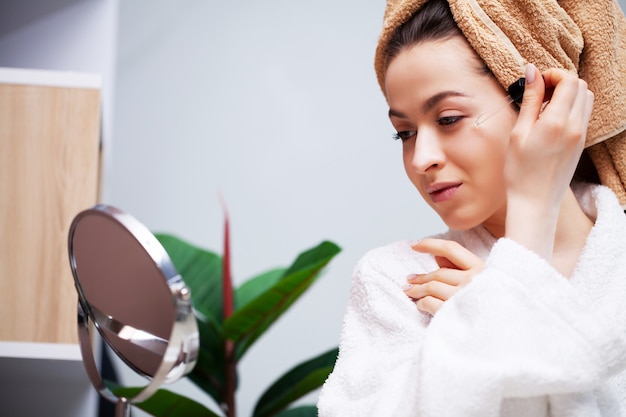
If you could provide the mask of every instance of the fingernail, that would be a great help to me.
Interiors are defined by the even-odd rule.
[[[418,277],[418,275],[416,274],[409,274],[406,278],[407,281],[410,281]]]
[[[530,84],[534,82],[535,80],[536,68],[532,63],[528,63],[526,66],[525,72],[526,84]]]
[[[405,291],[411,288],[414,285],[407,283],[403,284],[402,283],[401,289]]]

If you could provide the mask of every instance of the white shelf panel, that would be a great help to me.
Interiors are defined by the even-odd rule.
[[[0,342],[0,358],[13,358],[30,359],[53,360],[76,361],[81,361],[81,356],[80,349],[78,344],[35,343],[19,342]]]
[[[0,67],[0,83],[8,84],[33,85],[59,87],[77,88],[98,89],[102,88],[102,78],[99,74],[94,74],[65,71],[59,71]]]

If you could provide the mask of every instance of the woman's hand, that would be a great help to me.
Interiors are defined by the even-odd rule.
[[[594,97],[592,92],[588,90],[586,82],[575,75],[559,69],[551,69],[541,74],[534,66],[529,64],[526,73],[526,87],[518,119],[512,131],[505,163],[504,175],[507,186],[507,203],[506,236],[516,240],[550,261],[552,254],[556,225],[563,198],[567,191],[584,146],[588,124],[593,106]],[[547,92],[552,93],[545,105]]]
[[[413,250],[423,253],[428,253],[434,256],[439,268],[429,273],[413,275],[407,278],[409,286],[404,292],[415,301],[419,310],[433,315],[440,309],[444,302],[450,298],[471,281],[473,277],[482,271],[484,266],[484,261],[456,242],[440,239],[428,238],[412,246]]]

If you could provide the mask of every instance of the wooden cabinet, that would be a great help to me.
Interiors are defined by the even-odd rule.
[[[0,340],[7,341],[56,343],[77,343],[76,328],[76,294],[67,254],[67,234],[73,217],[81,210],[92,206],[97,202],[99,170],[100,94],[98,78],[45,71],[8,70],[0,70],[0,237],[0,316],[4,318],[0,323]]]
[[[78,212],[95,204],[99,194],[100,138],[100,76],[48,71],[0,68],[0,318],[0,373],[5,381],[13,381],[0,389],[5,400],[18,399],[10,415],[22,415],[19,410],[42,410],[48,415],[91,415],[86,410],[94,409],[93,391],[83,369],[78,345],[76,319],[77,298],[68,259],[67,236],[72,219]],[[55,394],[54,402],[36,395],[45,395],[46,390]],[[22,393],[31,391],[27,399],[33,399],[32,404],[25,403]],[[72,386],[76,389],[57,389],[64,386]],[[6,398],[7,393],[14,393],[15,397]]]

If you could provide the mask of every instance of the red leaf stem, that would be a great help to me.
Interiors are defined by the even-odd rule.
[[[224,215],[224,245],[222,270],[223,304],[223,321],[232,315],[234,311],[233,288],[232,284],[230,246],[229,219],[228,211],[223,197],[220,193],[220,199]],[[236,360],[234,356],[235,346],[233,340],[224,339],[225,354],[226,380],[224,406],[227,417],[236,417],[236,401],[235,397],[236,383]]]
[[[225,320],[232,315],[234,310],[233,301],[233,291],[231,271],[230,239],[229,226],[229,217],[225,202],[221,195],[220,198],[224,214],[224,242],[223,257],[222,276],[223,298],[223,318]]]

